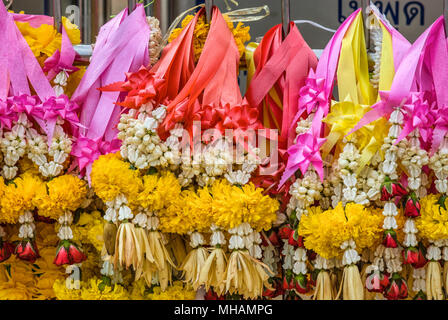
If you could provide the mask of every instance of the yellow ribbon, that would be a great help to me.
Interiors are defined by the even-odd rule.
[[[339,97],[346,98],[343,102],[332,102],[331,113],[323,121],[331,126],[327,141],[322,147],[323,157],[329,154],[333,148],[359,121],[370,108],[379,98],[378,92],[374,89],[369,80],[369,73],[367,53],[365,42],[363,21],[361,12],[353,22],[343,40],[337,73]],[[389,123],[384,119],[380,119],[365,126],[353,134],[356,138],[356,144],[361,153],[358,175],[380,149],[383,142],[388,133]],[[383,24],[379,23],[383,32],[379,90],[390,90],[395,73],[394,66],[392,37]],[[349,135],[348,139],[353,138]]]
[[[327,137],[327,140],[322,147],[323,159],[328,155],[339,140],[349,133],[352,128],[356,125],[369,109],[369,106],[354,103],[348,96],[343,102],[332,101],[331,112],[322,122],[327,123],[332,129]],[[362,129],[347,137],[348,141],[355,135],[359,141],[359,136],[362,135]]]
[[[381,58],[380,75],[379,90],[384,91],[390,91],[392,84],[395,74],[394,60],[393,47],[392,37],[391,35],[382,23],[380,23],[382,30],[383,37],[382,42],[382,51]],[[380,98],[378,94],[378,99]]]
[[[373,88],[369,80],[369,73],[367,53],[365,42],[363,21],[361,12],[359,13],[347,32],[342,42],[342,45],[337,73],[339,99],[349,96],[354,103],[370,105],[374,103],[376,99]]]

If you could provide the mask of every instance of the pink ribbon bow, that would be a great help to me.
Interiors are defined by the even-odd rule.
[[[299,168],[303,175],[307,171],[310,164],[312,164],[320,177],[323,181],[323,165],[320,151],[320,147],[324,144],[325,140],[324,138],[320,138],[310,132],[308,132],[298,136],[297,143],[288,149],[289,158],[287,166],[280,182],[280,186],[284,184],[288,178],[294,174]]]
[[[72,73],[80,69],[73,66],[73,61],[74,63],[76,57],[76,53],[64,27],[62,27],[62,37],[61,50],[56,50],[54,54],[45,61],[43,71],[48,72],[47,77],[48,80],[52,80],[59,72],[64,71],[68,73]]]
[[[301,88],[300,92],[299,105],[299,117],[305,111],[309,114],[317,109],[315,108],[324,107],[328,104],[327,94],[325,88],[325,78],[317,78],[313,70],[311,70],[306,82],[305,86]]]
[[[47,121],[48,136],[50,142],[51,141],[54,131],[57,119],[59,117],[64,120],[67,121],[74,127],[76,126],[81,127],[76,111],[80,108],[76,103],[72,101],[65,95],[62,95],[58,97],[52,96],[42,103],[42,109],[44,113],[43,119]]]
[[[299,100],[298,111],[294,118],[292,122],[292,126],[295,126],[302,115],[306,112],[308,115],[314,111],[322,109],[325,115],[328,111],[328,98],[325,87],[325,78],[317,78],[315,73],[313,69],[311,69],[305,84],[301,89],[299,93]],[[295,131],[294,127],[289,128]]]
[[[436,119],[434,124],[432,145],[431,148],[431,154],[437,151],[441,144],[445,136],[448,132],[448,105],[444,105],[432,111]]]
[[[0,130],[4,130],[2,129],[6,127],[6,128],[11,129],[12,125],[12,123],[17,121],[17,114],[11,110],[11,108],[10,104],[6,101],[4,101],[0,100]]]
[[[111,153],[114,153],[120,150],[121,141],[117,139],[113,139],[112,141],[103,141],[102,137],[94,139],[88,138],[82,135],[80,135],[77,140],[72,149],[71,154],[77,158],[77,163],[81,172],[86,169],[89,182],[90,184],[90,175],[92,167],[93,162],[98,159],[100,155]]]
[[[8,102],[10,105],[11,110],[17,114],[20,113],[24,113],[35,118],[39,119],[43,119],[44,112],[40,103],[39,97],[35,96],[31,96],[27,94],[21,94],[23,95],[8,97]]]
[[[403,129],[397,139],[396,144],[405,138],[412,132],[417,129],[419,130],[422,139],[425,143],[429,140],[431,132],[431,127],[433,123],[432,113],[431,113],[429,104],[425,98],[424,100],[424,93],[420,92],[411,92],[410,97],[407,103],[403,106],[404,120],[404,124]]]

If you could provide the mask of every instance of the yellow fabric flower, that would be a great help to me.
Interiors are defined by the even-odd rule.
[[[439,195],[430,194],[420,200],[421,208],[421,216],[416,219],[416,226],[419,231],[419,235],[424,238],[432,240],[440,240],[448,238],[448,211],[438,204],[439,199]],[[445,208],[447,208],[448,202],[445,198]]]
[[[102,155],[93,163],[91,176],[92,186],[96,194],[105,202],[114,200],[118,195],[123,194],[125,195],[129,203],[132,203],[143,187],[143,183],[139,176],[139,171],[130,169],[130,164],[122,160],[115,154]]]
[[[0,182],[0,190],[5,189],[0,200],[0,222],[5,223],[15,223],[22,214],[27,210],[31,211],[35,208],[34,201],[36,194],[42,192],[46,186],[39,177],[27,172],[15,179],[4,188],[3,181]]]
[[[39,214],[46,217],[57,219],[67,211],[75,211],[80,207],[87,195],[87,191],[86,182],[75,176],[66,174],[55,178],[46,184],[46,190],[42,190],[37,194],[34,202],[39,210]]]

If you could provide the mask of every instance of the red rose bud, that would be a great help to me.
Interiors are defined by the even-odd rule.
[[[381,293],[386,289],[390,282],[387,274],[382,273],[378,271],[373,271],[366,279],[366,287],[369,292],[374,292]]]
[[[5,261],[10,258],[11,254],[14,252],[14,248],[12,244],[8,242],[5,242],[0,240],[0,263]]]
[[[307,278],[307,276],[302,274],[300,274],[295,276],[295,289],[298,293],[303,294],[307,293],[309,289]]]
[[[297,240],[295,240],[299,238],[297,238],[295,239],[296,232],[292,232],[290,235],[290,236],[288,240],[289,245],[296,247],[298,247],[299,244]]]
[[[30,241],[22,241],[16,246],[15,253],[19,259],[27,261],[33,263],[37,260],[36,259],[40,257],[37,247],[35,243]]]
[[[294,230],[288,225],[284,226],[279,229],[278,236],[281,238],[279,239],[288,240],[290,238],[290,234],[294,232]]]
[[[427,300],[427,298],[426,294],[422,291],[420,290],[413,299],[414,300]]]
[[[73,244],[70,244],[69,248],[69,252],[71,263],[72,264],[77,264],[82,262],[86,260],[86,255],[78,248]]]
[[[208,290],[204,296],[204,300],[223,300],[226,298],[223,296],[218,296],[214,291],[210,290],[209,291]]]
[[[289,288],[289,283],[286,276],[284,278],[283,276],[282,289],[284,290],[288,290]]]
[[[393,182],[389,180],[384,183],[383,184],[381,188],[381,201],[388,201],[395,197],[398,197],[403,196],[407,194],[406,189],[401,186],[401,184]]]
[[[420,216],[420,211],[421,207],[419,201],[414,196],[410,196],[407,200],[405,206],[405,210],[404,214],[406,217],[415,218]]]
[[[406,248],[402,251],[403,259],[403,264],[409,264],[413,266],[413,267],[417,269],[421,268],[425,266],[427,262],[427,260],[425,256],[426,255],[424,247],[420,245],[418,249],[413,247]]]
[[[276,290],[271,290],[266,288],[263,293],[262,295],[264,296],[262,297],[273,298],[277,295],[274,294],[276,294]]]
[[[386,230],[383,235],[383,241],[382,243],[385,247],[390,248],[397,248],[397,236],[395,231],[393,230]]]
[[[67,250],[64,245],[61,245],[57,251],[56,256],[53,263],[58,266],[66,265],[71,264],[70,257],[69,259],[69,254]]]
[[[403,299],[407,298],[408,292],[407,286],[406,282],[402,279],[400,275],[396,274],[394,274],[391,281],[389,286],[385,289],[384,296],[389,300],[394,300]]]

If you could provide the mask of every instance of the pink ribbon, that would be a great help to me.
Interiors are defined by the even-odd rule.
[[[121,92],[101,92],[97,89],[105,85],[126,80],[126,72],[136,72],[143,66],[148,65],[149,59],[148,46],[150,31],[143,6],[139,4],[133,12],[127,17],[127,8],[101,28],[97,43],[88,69],[72,98],[76,102],[82,107],[80,122],[82,126],[79,137],[80,141],[72,154],[78,158],[77,163],[81,171],[86,170],[89,179],[92,163],[97,157],[99,152],[106,153],[116,149],[117,143],[115,139],[117,132],[116,126],[119,120],[121,108],[116,106]],[[89,149],[86,141],[95,142],[97,146]],[[111,148],[105,148],[104,144],[109,144]]]
[[[14,13],[12,14],[14,21],[24,23],[29,23],[31,27],[36,28],[40,27],[43,24],[49,25],[53,25],[54,24],[53,20],[54,21],[53,17],[48,16],[44,15],[36,15],[22,14]]]
[[[402,139],[406,138],[410,133],[417,129],[418,129],[422,138],[425,143],[429,140],[432,131],[431,127],[434,121],[428,102],[424,98],[424,94],[420,92],[412,92],[410,97],[407,103],[403,107],[402,111],[404,112],[404,124],[403,129],[400,134],[395,144],[399,143]]]
[[[76,57],[76,53],[64,27],[62,27],[62,38],[61,51],[57,50],[54,54],[45,61],[43,71],[48,72],[47,77],[48,80],[52,80],[59,72],[64,71],[68,73],[72,73],[75,71],[79,70],[79,68],[73,66]]]
[[[315,72],[311,69],[305,87],[301,89],[299,100],[299,109],[292,122],[292,126],[296,126],[299,118],[306,112],[315,111],[316,113],[313,119],[312,126],[309,132],[304,134],[304,137],[299,136],[296,143],[288,149],[288,154],[296,156],[290,156],[284,173],[278,188],[281,188],[284,183],[294,174],[297,169],[301,168],[302,174],[306,173],[302,169],[307,169],[312,159],[314,168],[319,172],[319,176],[323,179],[323,169],[320,171],[323,166],[320,151],[312,157],[304,157],[298,156],[303,154],[300,149],[314,150],[317,145],[322,145],[325,140],[321,141],[322,127],[323,127],[322,120],[329,111],[329,100],[332,94],[340,53],[342,45],[342,41],[348,29],[362,9],[358,9],[347,18],[337,31],[324,50],[322,54]],[[310,135],[316,137],[315,140],[308,137]],[[290,130],[296,129],[291,126]],[[300,160],[300,165],[296,162]],[[307,150],[306,154],[310,154]],[[305,144],[310,142],[310,145]]]
[[[444,21],[442,16],[435,21],[433,25],[426,30],[416,41],[408,51],[404,57],[402,62],[396,73],[390,92],[380,92],[381,101],[372,106],[372,110],[367,113],[348,135],[349,135],[366,125],[382,117],[388,117],[395,107],[404,105],[408,99],[410,94],[416,86],[416,81],[422,73],[423,66],[425,65],[424,58],[431,55],[425,55],[431,43],[439,32],[442,30]]]
[[[23,95],[8,97],[8,102],[10,105],[11,111],[15,112],[16,114],[20,113],[24,113],[30,117],[32,117],[36,120],[42,120],[44,115],[43,109],[39,97],[35,96],[31,96],[27,94],[21,94]]]
[[[78,166],[81,171],[87,168],[87,175],[90,184],[90,179],[91,167],[94,161],[98,159],[100,155],[110,153],[114,153],[120,150],[121,142],[120,140],[116,139],[109,141],[103,141],[102,137],[91,139],[84,136],[80,135],[75,143],[72,148],[71,154],[77,158]]]
[[[306,173],[311,163],[323,181],[323,165],[320,151],[320,147],[324,144],[326,139],[321,138],[309,132],[298,136],[297,143],[288,149],[289,158],[288,159],[288,164],[280,182],[280,186],[284,184],[290,176],[292,176],[299,168],[302,174]]]
[[[72,127],[82,127],[79,121],[77,113],[79,107],[76,103],[72,101],[65,95],[62,95],[58,97],[51,97],[42,103],[42,109],[44,112],[43,118],[47,121],[46,125],[49,137],[50,142],[52,138],[58,117],[70,123]]]
[[[11,129],[12,125],[13,122],[17,121],[17,114],[11,110],[11,107],[9,103],[4,101],[0,100],[0,130],[4,130],[2,129],[6,127],[6,128]]]
[[[444,105],[442,106],[437,107],[439,108],[433,110],[434,115],[436,120],[435,120],[433,132],[432,150],[433,152],[437,151],[437,150],[443,141],[443,140],[445,136],[448,132],[448,105]]]
[[[293,120],[293,124],[296,125],[301,116],[305,113],[309,114],[318,109],[316,108],[325,108],[328,103],[328,99],[325,87],[325,78],[318,78],[317,80],[314,70],[310,70],[305,86],[300,89],[299,107],[298,112]]]

